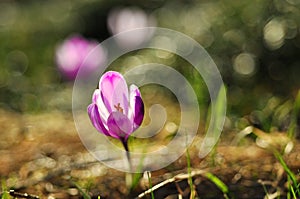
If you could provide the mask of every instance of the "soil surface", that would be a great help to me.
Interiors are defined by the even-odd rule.
[[[107,167],[93,158],[83,145],[76,131],[71,113],[54,111],[49,113],[29,114],[20,114],[0,109],[0,175],[3,182],[2,189],[11,190],[11,195],[21,194],[17,198],[33,198],[37,195],[41,198],[82,198],[81,190],[90,194],[94,199],[101,195],[101,199],[135,198],[149,188],[148,180],[145,176],[141,178],[136,188],[129,192],[125,184],[125,173]],[[259,147],[253,138],[244,138],[243,143],[236,145],[231,142],[235,137],[234,133],[224,134],[214,153],[201,160],[198,155],[195,144],[191,146],[190,150],[192,170],[197,173],[210,172],[222,180],[229,188],[229,198],[264,198],[267,189],[269,194],[280,193],[280,197],[274,198],[286,198],[287,186],[286,173],[270,151]],[[167,183],[154,191],[155,199],[166,198],[178,198],[179,193],[185,198],[189,198],[189,188],[186,178],[178,178],[173,182]],[[151,173],[152,184],[156,185],[175,176],[187,173],[186,163],[186,157],[184,156],[164,169]],[[192,179],[198,196],[203,199],[208,198],[224,198],[224,195],[217,186],[201,174],[195,174]],[[291,170],[298,174],[300,167],[300,142],[295,140],[293,148],[284,158]],[[148,194],[145,198],[151,198]],[[21,195],[26,193],[30,195]]]

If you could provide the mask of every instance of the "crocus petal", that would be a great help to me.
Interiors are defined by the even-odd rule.
[[[96,104],[93,103],[88,106],[88,114],[91,121],[94,127],[100,132],[108,136],[110,135],[107,129],[105,128],[98,111],[98,108]]]
[[[140,96],[136,96],[135,99],[135,107],[134,118],[134,122],[137,126],[136,125],[135,129],[139,127],[141,124],[143,120],[144,116],[144,104],[142,98]]]
[[[116,111],[117,112],[112,112],[109,117],[107,123],[109,130],[110,135],[113,137],[126,141],[129,136],[133,131],[132,124],[129,119],[125,115],[120,112]]]
[[[144,104],[142,100],[140,92],[137,86],[133,85],[131,85],[130,88],[130,105],[131,109],[129,115],[130,120],[132,121],[134,130],[136,130],[141,124],[143,120],[144,116]]]
[[[120,107],[123,111],[123,112],[126,116],[128,113],[128,89],[126,81],[120,73],[112,71],[109,71],[102,76],[99,83],[99,87],[103,101],[109,113],[111,113],[114,111],[121,111],[116,108],[116,107]]]
[[[107,121],[109,114],[109,113],[106,108],[103,101],[102,100],[101,93],[100,95],[100,90],[98,89],[96,89],[93,94],[92,101],[92,102],[98,106],[98,110],[102,121],[103,122],[105,127],[107,128],[107,125],[106,127],[105,121]]]

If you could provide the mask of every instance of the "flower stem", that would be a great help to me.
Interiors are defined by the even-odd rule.
[[[133,182],[132,167],[131,161],[130,154],[127,141],[122,141],[122,143],[125,149],[126,153],[126,157],[128,162],[129,172],[127,172],[125,178],[127,179],[125,179],[127,187],[131,189],[132,183]]]
[[[126,151],[126,157],[128,162],[129,168],[129,172],[132,173],[132,167],[130,154],[127,142],[123,141],[122,142],[122,143]]]

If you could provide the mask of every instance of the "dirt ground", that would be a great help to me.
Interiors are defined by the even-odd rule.
[[[43,198],[82,198],[78,185],[94,198],[100,197],[105,199],[134,198],[149,188],[148,180],[143,176],[137,187],[129,193],[124,181],[125,173],[107,167],[94,159],[84,147],[77,134],[71,113],[54,111],[47,113],[23,115],[0,109],[0,174],[2,182],[2,189],[8,190],[12,189],[19,193],[28,193],[27,198],[34,195]],[[264,187],[271,194],[277,191],[281,193],[281,198],[285,198],[287,189],[286,175],[282,167],[270,152],[257,146],[251,138],[246,138],[246,142],[240,145],[234,145],[230,142],[234,136],[224,135],[214,153],[202,160],[198,158],[196,151],[192,145],[190,150],[192,170],[197,171],[209,171],[222,180],[229,187],[229,198],[263,198],[266,194]],[[154,192],[155,198],[178,198],[178,191],[182,194],[184,198],[188,198],[189,189],[186,178],[166,184]],[[156,185],[181,173],[187,173],[185,155],[164,169],[152,173],[152,184]],[[202,175],[195,175],[193,181],[199,198],[223,198],[223,194],[216,185],[211,182]],[[291,170],[298,174],[300,167],[300,144],[297,140],[291,152],[284,157]]]

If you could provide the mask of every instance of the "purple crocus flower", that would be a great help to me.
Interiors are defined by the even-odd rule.
[[[106,56],[104,50],[98,45],[99,43],[95,41],[90,41],[86,39],[79,35],[75,35],[68,38],[61,44],[57,47],[55,56],[57,65],[59,70],[67,79],[71,80],[75,79],[80,67],[84,68],[83,73],[85,76],[89,74],[97,68],[101,64],[105,61]]]
[[[139,90],[137,86],[133,85],[130,86],[129,91],[126,81],[120,73],[112,71],[108,71],[101,78],[99,82],[99,88],[94,91],[92,99],[92,103],[88,107],[88,113],[91,121],[94,127],[100,132],[107,136],[111,136],[112,137],[120,140],[127,151],[128,151],[127,141],[130,134],[134,132],[141,124],[143,120],[144,114],[144,104]]]

